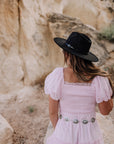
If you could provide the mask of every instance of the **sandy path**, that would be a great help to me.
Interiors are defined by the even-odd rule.
[[[13,128],[15,132],[13,138],[13,144],[43,144],[44,137],[46,132],[49,121],[48,112],[48,98],[44,95],[43,88],[44,87],[39,86],[35,87],[35,88],[34,92],[31,92],[31,94],[25,94],[20,98],[10,102],[6,103],[1,103],[0,106],[0,113],[3,115]]]

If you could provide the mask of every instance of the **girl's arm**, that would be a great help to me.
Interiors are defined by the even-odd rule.
[[[50,97],[50,95],[48,96],[49,98],[49,113],[50,119],[54,128],[55,129],[58,119],[58,109],[59,101],[55,100]]]

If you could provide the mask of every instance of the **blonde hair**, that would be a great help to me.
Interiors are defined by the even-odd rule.
[[[110,76],[110,75],[112,75],[107,72],[103,70],[99,67],[95,65],[95,64],[88,60],[86,60],[77,56],[74,55],[64,50],[63,49],[64,57],[64,62],[65,64],[67,62],[67,58],[70,57],[70,64],[73,69],[74,72],[78,78],[79,79],[81,79],[83,81],[88,82],[94,79],[94,77],[98,75],[101,76],[108,77],[109,81],[110,84],[113,91],[113,93],[111,97],[112,98],[114,98],[114,86]],[[86,78],[89,76],[91,78]]]

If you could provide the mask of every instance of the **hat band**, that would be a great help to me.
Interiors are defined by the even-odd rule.
[[[67,43],[66,42],[67,47],[71,48],[72,49],[76,49],[74,47]]]
[[[75,48],[69,44],[67,43],[65,43],[67,47],[68,47],[75,50],[76,52],[86,55],[88,54],[88,52],[80,51],[80,50]]]

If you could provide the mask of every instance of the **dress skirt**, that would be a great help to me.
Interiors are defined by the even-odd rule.
[[[102,131],[101,131],[98,123],[96,119],[96,114],[94,113],[90,113],[92,114],[79,114],[74,116],[69,114],[62,114],[62,118],[59,117],[59,118],[53,133],[52,134],[52,135],[47,138],[46,144],[104,144],[103,136]],[[73,123],[73,121],[76,117],[79,121],[78,123]],[[93,122],[91,122],[91,118],[94,117],[95,119],[95,121]],[[81,121],[86,120],[89,122],[85,124]],[[67,117],[67,121],[66,119]]]

